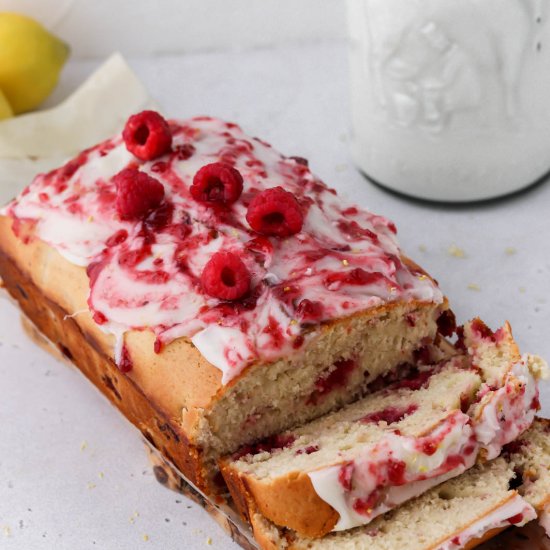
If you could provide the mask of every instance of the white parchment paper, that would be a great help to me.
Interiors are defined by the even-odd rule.
[[[103,63],[74,93],[57,106],[50,109],[22,115],[0,122],[0,204],[7,202],[29,183],[36,174],[59,166],[68,158],[121,130],[128,116],[145,108],[152,108],[154,104],[147,91],[120,54],[114,54]]]

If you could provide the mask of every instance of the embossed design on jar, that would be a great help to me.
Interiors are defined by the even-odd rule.
[[[392,2],[383,6],[379,0],[365,0],[363,13],[367,32],[365,44],[366,61],[375,92],[375,98],[390,120],[398,126],[420,129],[425,132],[437,134],[449,127],[454,117],[463,111],[478,112],[483,116],[483,122],[491,126],[497,125],[499,120],[513,120],[521,111],[518,97],[523,63],[527,53],[542,47],[539,37],[541,28],[545,25],[547,4],[538,0],[463,0],[459,1],[446,0],[436,3],[413,2],[405,7]]]

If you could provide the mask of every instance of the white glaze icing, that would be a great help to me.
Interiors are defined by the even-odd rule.
[[[376,305],[397,300],[442,302],[442,293],[428,277],[402,263],[392,223],[365,210],[346,205],[299,161],[282,156],[268,145],[243,133],[238,126],[202,116],[188,121],[171,121],[174,151],[154,161],[140,162],[127,152],[120,135],[86,151],[57,171],[37,176],[30,186],[3,211],[13,218],[16,232],[23,221],[33,223],[35,234],[60,252],[66,259],[93,272],[88,303],[96,321],[103,319],[102,329],[117,335],[117,357],[121,358],[121,331],[151,329],[162,345],[180,337],[192,338],[195,345],[222,373],[226,384],[253,360],[269,361],[295,352],[295,343],[304,330],[295,314],[298,303],[305,298],[323,303],[323,313],[307,327],[349,315]],[[246,247],[257,237],[245,220],[248,203],[256,192],[279,185],[296,194],[305,217],[303,232],[286,239],[262,239],[270,249],[257,256]],[[116,189],[112,177],[130,164],[163,182],[167,204],[174,207],[168,223],[151,227],[140,221],[120,221],[115,208]],[[202,293],[199,275],[212,254],[221,249],[239,254],[251,274],[252,294],[245,304],[227,304]],[[221,213],[194,201],[188,191],[194,175],[203,165],[218,161],[233,163],[245,180],[241,199]],[[351,284],[345,279],[356,268],[374,276],[361,284]],[[108,239],[122,230],[128,235],[125,241],[107,245]],[[182,155],[182,146],[193,146],[190,155]]]
[[[516,495],[504,504],[475,522],[458,534],[447,540],[438,546],[436,550],[458,550],[464,547],[468,542],[482,537],[491,530],[509,527],[511,524],[509,520],[522,513],[523,518],[517,523],[513,525],[522,526],[536,518],[537,514],[533,507],[519,495]]]
[[[207,360],[222,370],[223,374],[222,383],[227,383],[233,376],[232,371],[233,365],[239,364],[249,361],[255,357],[255,353],[252,343],[248,340],[243,332],[234,328],[211,325],[203,330],[196,333],[191,339],[193,343],[202,353]]]
[[[341,531],[369,523],[376,517],[446,480],[459,475],[475,463],[478,451],[469,422],[469,417],[459,411],[454,411],[424,439],[400,435],[390,432],[380,441],[374,445],[368,445],[363,448],[353,462],[353,472],[350,476],[350,487],[345,487],[340,478],[344,465],[331,466],[307,473],[317,494],[337,511],[340,517],[333,531]],[[381,479],[381,474],[389,461],[404,463],[401,479],[396,483],[389,479]],[[365,500],[382,486],[386,489],[385,494],[368,511],[362,510],[360,514],[356,509],[357,500]],[[434,454],[427,454],[421,450],[424,441],[435,441],[437,446]],[[462,457],[459,461],[453,461],[452,457]],[[469,452],[464,451],[469,447]]]
[[[536,408],[532,406],[536,402],[538,395],[538,384],[529,368],[530,356],[525,354],[507,376],[501,388],[491,391],[485,395],[481,402],[482,410],[480,415],[473,423],[477,438],[487,452],[487,459],[493,459],[499,455],[503,446],[509,442],[513,441],[531,425],[536,415]]]

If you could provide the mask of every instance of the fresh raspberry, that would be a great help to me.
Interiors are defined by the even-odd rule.
[[[303,223],[303,215],[297,200],[293,194],[285,190],[281,187],[275,187],[264,191],[256,195],[251,201],[247,211],[246,218],[252,229],[259,233],[282,237],[286,237],[297,233],[302,229]]]
[[[127,168],[115,175],[113,179],[117,189],[116,206],[118,212],[121,218],[127,220],[144,218],[148,213],[156,208],[162,203],[164,196],[164,188],[162,184],[154,178],[133,168]]]
[[[172,136],[169,126],[165,119],[158,112],[146,110],[132,116],[128,120],[122,134],[126,147],[134,156],[141,160],[145,161],[152,160],[163,155],[171,150]]]
[[[243,179],[239,171],[226,163],[216,162],[204,166],[195,174],[190,190],[192,197],[199,202],[208,204],[209,203],[231,204],[238,200],[243,190]]]
[[[204,290],[210,296],[224,300],[235,300],[240,298],[248,292],[250,287],[250,275],[248,270],[237,254],[230,252],[221,251],[214,254],[204,267],[201,276],[201,283]]]

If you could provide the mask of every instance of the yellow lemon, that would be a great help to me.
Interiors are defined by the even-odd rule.
[[[46,30],[42,25],[30,18],[16,13],[8,12],[0,12],[0,86],[13,110],[17,114],[34,109],[51,93],[58,81],[59,74],[69,54],[69,46]]]
[[[1,89],[0,92],[0,120],[1,120],[12,117],[13,115],[13,111],[10,105],[2,91]]]

